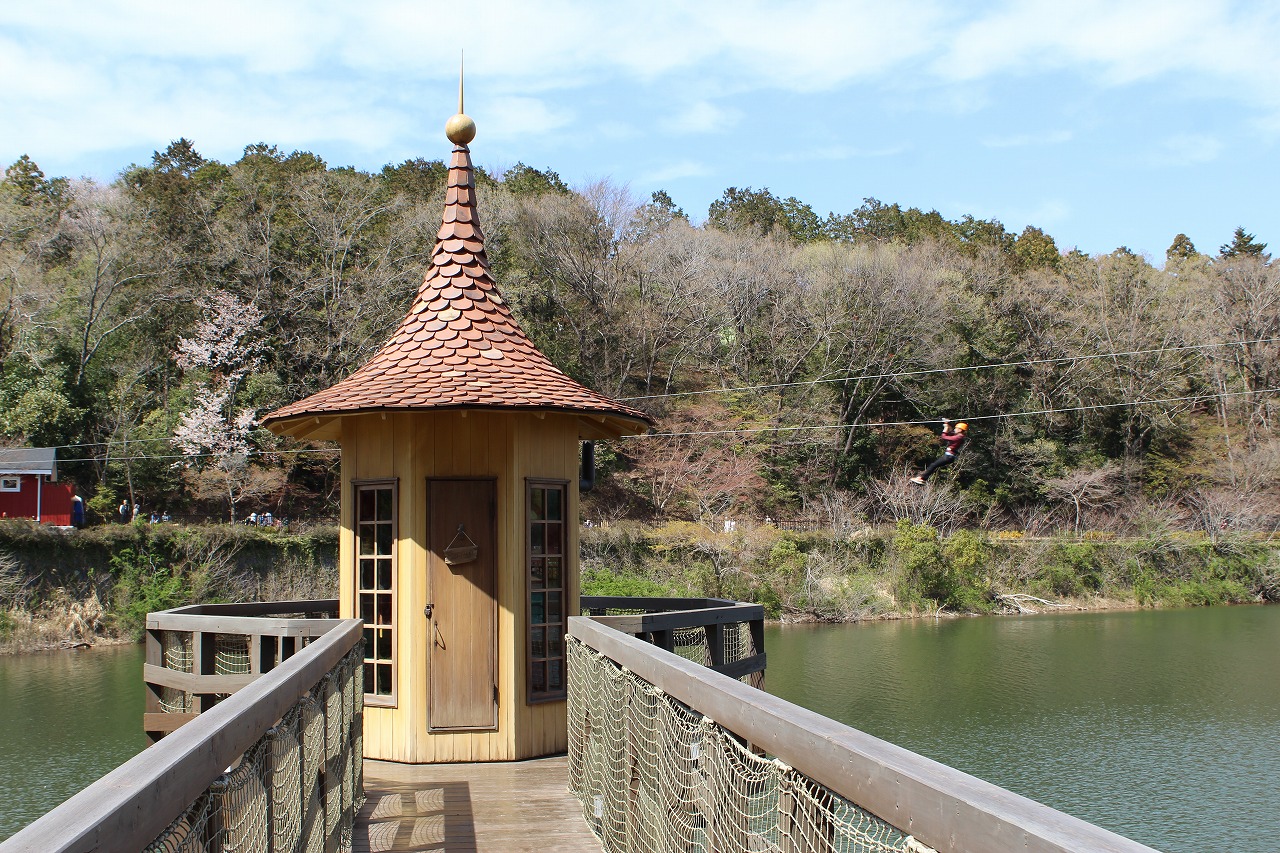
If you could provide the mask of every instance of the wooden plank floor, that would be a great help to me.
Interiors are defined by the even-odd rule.
[[[369,760],[364,762],[364,782],[367,801],[357,817],[353,853],[399,853],[403,851],[553,851],[601,853],[600,845],[583,820],[579,802],[568,792],[565,756],[525,761],[475,764],[408,765]]]

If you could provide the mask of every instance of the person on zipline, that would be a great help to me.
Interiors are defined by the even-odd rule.
[[[957,423],[953,430],[950,420],[944,418],[941,434],[939,439],[944,447],[943,455],[929,464],[921,475],[911,478],[910,482],[920,485],[925,485],[927,479],[937,470],[953,463],[967,437],[968,425],[963,422]]]

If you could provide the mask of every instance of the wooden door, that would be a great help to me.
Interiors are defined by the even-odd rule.
[[[495,525],[496,482],[491,479],[428,479],[428,598],[432,608],[429,623],[429,687],[428,723],[430,730],[488,729],[497,727],[496,644],[496,548]]]

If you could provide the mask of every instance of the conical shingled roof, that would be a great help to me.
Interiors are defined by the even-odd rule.
[[[577,413],[591,416],[591,433],[620,435],[643,432],[653,423],[647,415],[592,391],[565,375],[537,348],[518,325],[491,275],[477,213],[473,169],[467,145],[457,144],[452,154],[442,223],[425,278],[411,309],[389,341],[360,369],[336,385],[270,413],[261,422],[273,430],[300,436],[325,431],[303,425],[347,414],[394,410],[479,409],[515,409]]]

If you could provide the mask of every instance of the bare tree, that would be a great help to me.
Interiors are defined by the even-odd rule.
[[[1050,497],[1070,502],[1073,509],[1073,531],[1078,534],[1082,532],[1086,514],[1090,511],[1115,505],[1119,497],[1119,488],[1122,484],[1121,467],[1114,463],[1105,463],[1098,465],[1082,465],[1045,481],[1045,487]]]
[[[931,484],[922,488],[909,482],[908,474],[905,470],[888,479],[873,479],[868,485],[869,514],[881,521],[907,520],[914,524],[928,525],[944,534],[954,531],[976,510],[972,502],[963,492],[945,484]]]
[[[73,262],[65,267],[70,273],[63,296],[55,310],[70,317],[76,342],[75,385],[82,383],[90,361],[121,332],[145,319],[160,303],[171,297],[160,287],[172,265],[163,248],[152,239],[145,212],[132,203],[118,186],[103,186],[87,180],[74,183],[71,203],[60,229],[72,247]],[[43,322],[60,322],[51,317]]]

